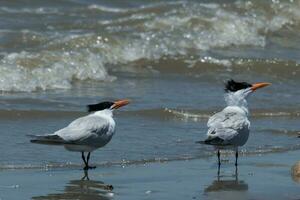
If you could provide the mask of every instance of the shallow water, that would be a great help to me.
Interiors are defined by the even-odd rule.
[[[6,150],[0,162],[1,168],[29,166],[64,165],[81,163],[76,154],[64,152],[62,148],[39,146],[28,143],[27,134],[36,134],[49,133],[65,126],[74,119],[85,114],[85,105],[104,100],[127,98],[133,100],[130,105],[116,113],[118,127],[117,134],[109,145],[93,155],[93,161],[98,163],[150,161],[164,159],[198,158],[211,156],[211,149],[193,143],[205,137],[207,118],[225,105],[223,98],[223,82],[230,78],[251,82],[260,81],[269,81],[274,85],[257,92],[249,98],[252,126],[252,132],[248,143],[242,151],[246,154],[287,151],[299,148],[296,138],[299,130],[300,105],[299,78],[299,58],[297,54],[299,47],[297,38],[300,18],[297,9],[300,5],[299,1],[287,2],[255,1],[200,2],[196,1],[157,1],[153,2],[137,1],[133,3],[129,1],[96,2],[90,1],[56,1],[48,2],[30,1],[26,4],[20,1],[2,1],[0,8],[0,14],[3,18],[1,34],[0,89],[2,89],[0,112],[2,131],[1,144]],[[11,21],[12,16],[18,17],[17,21]]]
[[[290,168],[294,163],[293,159],[299,155],[299,151],[279,154],[268,154],[264,156],[253,156],[241,157],[241,164],[236,172],[232,162],[223,162],[219,177],[217,174],[217,166],[213,159],[201,159],[182,161],[128,165],[103,166],[94,170],[90,170],[88,174],[83,173],[83,170],[73,169],[57,169],[39,170],[33,169],[9,170],[2,172],[0,182],[0,197],[4,199],[77,199],[85,200],[86,199],[205,199],[209,200],[218,199],[283,199],[299,199],[299,184],[295,183],[289,173]],[[279,157],[285,156],[285,162],[283,165]],[[85,176],[88,175],[89,179]]]
[[[271,1],[267,0],[247,1],[143,1],[85,1],[81,0],[47,1],[25,0],[27,1],[1,1],[0,6],[0,128],[0,145],[2,149],[0,163],[0,171],[6,172],[10,169],[80,169],[82,164],[79,154],[68,152],[61,147],[30,144],[27,134],[37,134],[50,133],[63,127],[73,120],[80,116],[86,115],[86,105],[95,102],[125,98],[131,99],[132,103],[116,112],[117,132],[111,142],[104,148],[93,153],[90,161],[98,166],[113,166],[188,160],[202,160],[215,156],[212,148],[196,144],[195,141],[205,139],[207,118],[225,106],[223,97],[225,81],[231,78],[252,83],[259,81],[271,82],[272,86],[259,90],[249,98],[251,129],[249,141],[241,150],[243,156],[274,154],[283,155],[300,149],[297,137],[300,131],[299,123],[300,115],[300,58],[299,53],[300,1]],[[285,156],[281,156],[282,162],[285,163]]]

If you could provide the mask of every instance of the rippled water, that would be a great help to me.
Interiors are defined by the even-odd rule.
[[[242,149],[243,155],[283,152],[300,149],[296,138],[299,133],[300,100],[300,58],[299,53],[300,1],[271,1],[267,0],[247,1],[116,1],[87,1],[79,0],[47,1],[27,0],[25,1],[1,1],[0,6],[0,119],[1,129],[0,144],[5,151],[1,154],[0,169],[38,167],[77,167],[81,164],[80,155],[65,151],[61,148],[29,144],[26,134],[50,133],[65,126],[74,119],[85,114],[85,105],[104,100],[130,98],[132,103],[115,114],[118,127],[117,133],[110,144],[92,154],[92,161],[99,165],[124,164],[202,158],[213,156],[212,148],[194,144],[205,137],[207,120],[210,115],[222,109],[225,104],[223,98],[223,82],[230,78],[249,82],[264,81],[272,82],[272,86],[258,91],[249,98],[251,127],[252,131],[248,143]]]

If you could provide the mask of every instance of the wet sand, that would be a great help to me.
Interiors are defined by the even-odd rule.
[[[282,153],[270,154],[266,154],[262,156],[241,156],[237,174],[233,163],[233,157],[223,157],[223,163],[221,167],[220,176],[217,176],[217,167],[215,158],[187,160],[180,161],[148,163],[144,164],[101,166],[94,170],[90,170],[88,174],[89,181],[85,176],[84,171],[76,167],[56,169],[38,170],[31,169],[15,170],[2,170],[0,182],[0,199],[113,199],[126,199],[130,200],[139,199],[232,199],[300,199],[299,189],[300,185],[292,180],[290,171],[293,164],[295,164],[299,158],[300,151],[294,151],[292,152],[284,153],[285,163],[281,163]]]

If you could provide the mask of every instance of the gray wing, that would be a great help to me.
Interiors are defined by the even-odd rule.
[[[234,110],[229,109],[225,109],[215,114],[209,118],[207,125],[210,128],[219,128],[230,127],[234,126],[234,127],[238,128],[239,125],[243,125],[242,124],[247,118],[246,116]]]
[[[33,143],[43,144],[52,145],[61,145],[65,144],[65,141],[57,135],[49,134],[47,135],[27,135],[33,139],[29,140]]]
[[[249,129],[250,123],[247,118],[247,116],[239,112],[235,112],[234,110],[227,109],[225,110],[224,108],[224,110],[218,113],[217,113],[210,118],[207,124],[209,128],[207,133],[207,137],[206,142],[208,144],[230,145],[231,143],[230,142],[233,138],[237,137],[241,130],[245,129],[245,128]]]
[[[109,128],[109,122],[107,119],[97,116],[92,116],[90,115],[85,117],[79,118],[71,123],[67,127],[57,131],[53,134],[57,135],[67,142],[76,144],[86,140],[91,140],[94,138],[102,137],[100,136],[108,132]]]

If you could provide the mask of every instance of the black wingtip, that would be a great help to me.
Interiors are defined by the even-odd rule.
[[[206,144],[205,141],[197,141],[194,143],[201,144]]]

